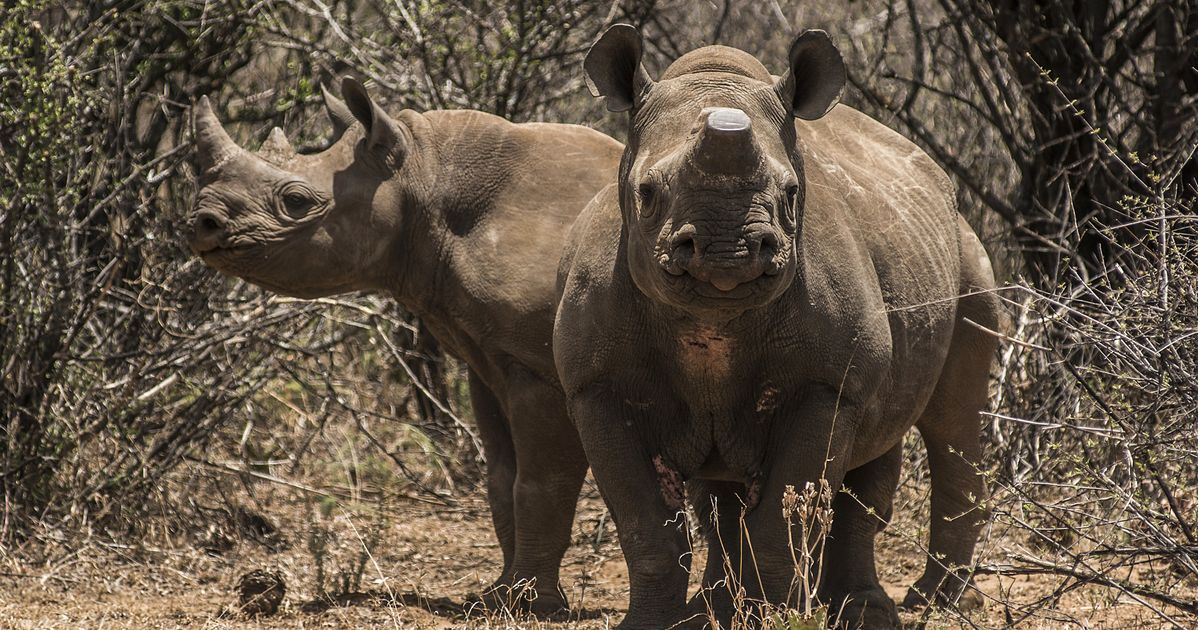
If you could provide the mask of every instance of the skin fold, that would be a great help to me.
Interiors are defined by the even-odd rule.
[[[794,41],[783,77],[772,77],[757,60],[739,50],[714,45],[684,54],[656,81],[640,65],[641,39],[634,27],[616,24],[593,46],[585,62],[588,84],[611,110],[629,112],[628,140],[617,179],[598,194],[574,224],[558,270],[559,302],[553,348],[569,408],[598,484],[617,525],[631,581],[629,610],[620,628],[706,627],[708,609],[726,626],[733,613],[727,582],[740,586],[751,607],[795,603],[794,533],[780,511],[785,490],[825,478],[837,493],[818,593],[841,627],[898,628],[896,605],[881,589],[874,564],[874,538],[890,517],[904,434],[915,425],[928,447],[932,479],[931,558],[905,604],[934,599],[967,607],[973,595],[957,569],[969,565],[985,510],[978,435],[994,348],[999,312],[988,255],[956,210],[954,188],[942,170],[920,149],[885,126],[844,105],[835,106],[846,76],[839,53],[823,31],[807,31]],[[677,517],[685,492],[707,530],[710,544],[703,591],[687,604],[688,541]]]
[[[309,298],[356,291],[384,291],[421,318],[443,348],[467,363],[473,406],[488,465],[488,497],[504,560],[502,573],[486,596],[490,605],[523,606],[544,614],[563,609],[567,603],[558,585],[559,564],[569,541],[576,501],[588,464],[568,417],[550,349],[556,295],[555,272],[565,233],[583,207],[615,174],[622,145],[602,134],[576,125],[514,124],[480,111],[403,111],[393,118],[376,105],[358,82],[346,78],[342,87],[345,103],[324,93],[337,138],[328,149],[308,156],[295,153],[277,128],[257,154],[240,149],[226,134],[204,97],[195,107],[195,136],[201,176],[197,200],[188,222],[190,246],[209,266],[281,294]]]

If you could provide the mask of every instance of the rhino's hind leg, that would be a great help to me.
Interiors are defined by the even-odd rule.
[[[985,483],[981,474],[980,415],[987,402],[990,368],[997,345],[994,335],[978,327],[995,330],[999,327],[1000,307],[994,295],[984,291],[994,286],[989,264],[978,240],[967,227],[963,229],[963,297],[959,302],[956,328],[940,381],[929,404],[917,425],[927,449],[931,481],[931,519],[929,551],[924,573],[911,588],[903,602],[903,607],[919,607],[930,602],[954,606],[963,610],[980,607],[983,596],[969,585],[968,576],[975,545],[987,516]]]
[[[901,628],[896,607],[879,582],[876,571],[874,547],[876,535],[888,522],[891,514],[893,497],[900,473],[902,443],[880,457],[846,474],[844,480],[845,491],[838,492],[833,500],[833,520],[823,559],[823,583],[819,585],[819,598],[828,607],[837,628]]]
[[[986,490],[980,471],[979,416],[980,405],[953,404],[925,414],[918,425],[927,448],[931,482],[931,526],[925,570],[909,591],[902,604],[905,608],[915,608],[931,603],[956,606],[963,611],[978,607],[983,603],[980,594],[969,586],[968,575],[975,545],[987,516],[985,504]],[[980,391],[972,398],[985,400],[985,376],[973,388]],[[961,376],[952,376],[950,380],[959,381]]]

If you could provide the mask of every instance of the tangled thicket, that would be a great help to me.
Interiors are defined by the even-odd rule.
[[[474,461],[459,379],[417,322],[378,296],[315,303],[275,299],[238,282],[224,281],[188,255],[178,237],[192,195],[186,108],[199,94],[211,94],[240,138],[250,144],[278,124],[300,145],[320,146],[326,139],[318,86],[348,72],[369,80],[385,102],[419,109],[474,107],[519,120],[584,121],[618,135],[619,122],[604,116],[583,90],[578,64],[591,39],[610,21],[629,21],[644,29],[651,72],[698,44],[722,43],[746,49],[776,68],[796,27],[825,27],[839,43],[853,71],[847,101],[901,130],[929,150],[959,182],[961,206],[999,262],[1010,312],[987,431],[996,526],[1025,532],[1026,546],[985,560],[981,571],[1053,573],[1064,577],[1055,593],[1011,615],[1049,614],[1053,600],[1082,584],[1099,583],[1141,600],[1165,618],[1198,608],[1177,586],[1198,580],[1198,261],[1194,204],[1198,193],[1198,11],[1189,3],[883,0],[817,8],[795,1],[695,3],[679,0],[509,2],[329,0],[78,2],[17,1],[0,13],[0,478],[4,494],[0,543],[18,539],[34,524],[127,526],[146,496],[172,501],[162,483],[183,460],[208,461],[206,447],[223,429],[273,422],[280,390],[316,399],[317,416],[350,418],[397,468],[413,465],[402,444],[374,437],[377,426],[410,421],[447,481],[451,461]],[[380,388],[349,396],[366,381]]]
[[[853,82],[866,103],[890,111],[896,123],[927,148],[958,179],[966,209],[982,208],[1009,241],[1010,281],[1002,294],[1011,314],[987,436],[996,528],[1018,532],[1026,544],[991,558],[983,570],[1010,574],[1049,573],[1063,578],[1055,590],[1011,616],[1054,615],[1053,604],[1080,585],[1100,584],[1146,605],[1169,623],[1178,610],[1198,614],[1192,587],[1198,576],[1196,531],[1198,484],[1198,287],[1195,283],[1198,175],[1198,9],[1186,3],[1095,2],[1070,5],[1026,0],[995,3],[944,0],[934,3],[890,2],[882,17],[887,37]],[[905,42],[917,52],[913,60],[884,53]]]
[[[1000,524],[1027,532],[1023,543],[985,569],[1006,573],[1052,573],[1068,578],[1023,614],[1044,613],[1065,593],[1087,582],[1111,587],[1156,608],[1166,620],[1178,609],[1198,615],[1198,604],[1189,593],[1198,574],[1198,499],[1198,417],[1198,327],[1198,286],[1178,278],[1194,278],[1198,268],[1198,250],[1192,206],[1173,198],[1127,198],[1119,205],[1127,223],[1143,222],[1141,242],[1112,241],[1108,247],[1119,263],[1088,279],[1075,260],[1062,265],[1067,281],[1042,290],[1022,284],[1008,296],[1015,316],[1015,338],[1003,356],[998,410],[989,428],[994,466],[992,485]]]

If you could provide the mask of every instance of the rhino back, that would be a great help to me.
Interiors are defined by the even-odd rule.
[[[847,106],[839,105],[821,120],[796,122],[807,178],[807,213],[835,214],[835,219],[850,223],[874,252],[889,252],[893,261],[908,264],[925,263],[936,268],[931,282],[955,287],[957,244],[955,188],[943,170],[919,147],[881,123]],[[888,267],[888,262],[880,261],[879,266]]]

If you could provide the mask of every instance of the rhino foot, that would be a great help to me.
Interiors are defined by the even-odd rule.
[[[678,627],[689,628],[730,628],[736,611],[731,596],[726,587],[718,587],[704,586],[688,603],[686,610],[687,614],[686,623]],[[714,619],[716,624],[709,623]]]
[[[837,600],[842,603],[837,611],[837,601],[833,601],[830,607],[834,612],[830,615],[829,622],[830,627],[840,630],[876,630],[901,629],[902,625],[894,602],[881,588],[854,592]]]
[[[551,618],[564,617],[569,614],[569,607],[564,593],[558,588],[538,589],[533,581],[519,580],[513,583],[498,582],[490,586],[481,594],[468,603],[467,608],[478,606],[488,611],[497,611],[526,612],[540,618]]]
[[[939,579],[922,577],[910,589],[900,606],[905,609],[916,609],[932,606],[952,607],[964,613],[984,607],[984,599],[981,593],[972,585],[967,577],[950,574]]]
[[[655,618],[634,618],[626,616],[615,628],[616,630],[707,630],[712,627],[708,625],[706,618],[691,616],[686,616],[675,622],[664,622]]]

